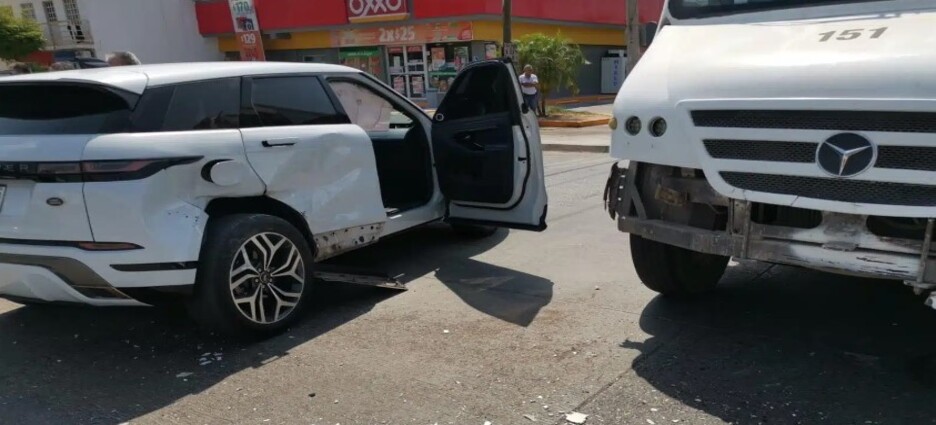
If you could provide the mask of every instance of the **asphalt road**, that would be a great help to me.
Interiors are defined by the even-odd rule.
[[[899,284],[838,277],[811,271],[746,263],[732,265],[718,292],[694,301],[666,300],[641,287],[630,263],[627,240],[601,208],[601,192],[610,161],[602,154],[549,153],[550,227],[545,233],[504,232],[480,241],[458,240],[444,225],[425,228],[388,240],[342,260],[404,274],[410,291],[403,293],[345,285],[327,285],[301,324],[283,336],[250,345],[198,333],[188,321],[148,309],[99,309],[20,306],[0,300],[0,424],[346,424],[533,424],[563,424],[560,413],[573,410],[590,415],[587,424],[920,424],[936,422],[936,314]],[[202,366],[199,360],[208,352],[213,362]]]

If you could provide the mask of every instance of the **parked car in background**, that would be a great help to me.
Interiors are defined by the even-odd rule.
[[[372,244],[384,237],[441,219],[469,233],[490,226],[544,230],[547,204],[538,125],[532,113],[523,108],[515,71],[508,62],[486,61],[466,66],[433,117],[380,81],[351,67],[318,64],[229,62],[157,65],[57,72],[5,78],[0,85],[0,296],[15,300],[78,303],[100,306],[154,304],[176,295],[185,300],[194,316],[206,327],[236,334],[260,334],[279,331],[297,319],[314,283],[317,262]]]
[[[74,63],[77,69],[87,69],[108,67],[109,66],[107,62],[103,60],[96,58],[75,58],[69,61]]]

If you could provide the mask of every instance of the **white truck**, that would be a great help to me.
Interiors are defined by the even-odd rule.
[[[653,43],[628,77],[615,102],[610,154],[623,161],[614,167],[606,189],[607,207],[621,231],[630,233],[632,257],[639,276],[647,287],[666,295],[687,295],[715,288],[731,257],[797,266],[843,274],[900,280],[927,297],[927,306],[936,307],[936,260],[932,251],[936,203],[936,48],[936,0],[668,0]]]

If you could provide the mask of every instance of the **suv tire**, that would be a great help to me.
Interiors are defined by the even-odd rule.
[[[313,255],[306,239],[299,230],[281,218],[262,214],[235,214],[222,217],[209,223],[207,238],[202,250],[194,295],[189,305],[190,314],[206,329],[232,335],[247,337],[263,337],[283,331],[298,319],[312,292],[313,280],[312,271]]]
[[[669,296],[690,296],[713,290],[717,285],[726,270],[730,257],[696,252],[650,240],[634,235],[630,235],[631,256],[638,275],[645,286],[654,291]]]

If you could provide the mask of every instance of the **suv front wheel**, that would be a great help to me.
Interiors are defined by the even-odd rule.
[[[224,333],[242,336],[263,336],[282,331],[297,320],[311,292],[313,255],[305,237],[293,226],[281,218],[260,214],[236,214],[222,217],[209,224],[207,240],[202,250],[195,291],[190,307],[193,317],[204,327]]]

